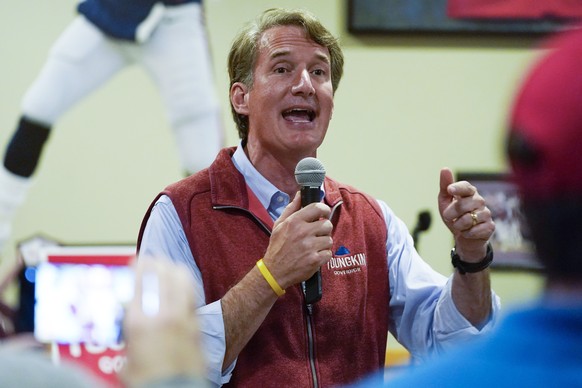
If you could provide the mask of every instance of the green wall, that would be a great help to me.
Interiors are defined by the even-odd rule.
[[[499,171],[505,168],[501,148],[504,124],[512,94],[529,61],[536,55],[534,38],[508,37],[415,35],[353,36],[346,31],[346,0],[290,1],[270,1],[206,0],[206,11],[218,91],[222,99],[228,146],[239,141],[229,112],[226,58],[232,38],[241,25],[264,9],[273,6],[304,7],[316,13],[342,41],[346,56],[345,73],[336,96],[336,106],[327,139],[318,156],[325,165],[330,176],[349,183],[385,200],[411,229],[419,211],[428,208],[433,214],[433,226],[420,237],[420,252],[439,272],[450,273],[449,250],[453,241],[438,216],[436,200],[440,167],[447,166],[455,171]],[[14,262],[16,242],[39,232],[68,243],[134,243],[143,213],[157,192],[167,184],[182,177],[172,138],[158,95],[143,70],[134,67],[126,70],[62,117],[51,136],[29,197],[17,215],[13,242],[2,253],[1,272],[6,272]],[[0,77],[0,144],[6,144],[18,118],[20,99],[40,68],[52,43],[74,15],[74,1],[21,0],[0,5],[0,50],[2,57]],[[530,274],[493,272],[493,284],[506,306],[533,297],[540,289],[540,279]]]

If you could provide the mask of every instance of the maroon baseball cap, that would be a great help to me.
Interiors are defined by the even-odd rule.
[[[544,200],[562,198],[582,197],[582,29],[576,28],[555,35],[544,43],[541,56],[530,69],[517,93],[510,116],[507,150],[513,179],[516,183],[524,199]]]

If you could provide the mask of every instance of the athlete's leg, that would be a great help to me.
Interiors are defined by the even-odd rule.
[[[51,48],[47,61],[36,79],[26,93],[22,103],[22,113],[15,131],[7,146],[3,162],[0,168],[0,251],[10,235],[11,223],[16,210],[24,201],[31,183],[30,178],[36,170],[42,151],[51,129],[56,120],[73,105],[101,85],[123,66],[125,61],[103,35],[82,17],[78,16],[65,30]]]
[[[38,123],[51,127],[61,115],[67,111],[75,104],[102,85],[121,69],[128,64],[128,59],[123,56],[117,45],[83,17],[79,15],[57,40],[51,49],[47,61],[38,76],[25,95],[22,104],[22,111],[24,116]]]
[[[145,43],[141,59],[146,69],[151,75],[159,90],[166,107],[171,125],[173,129],[181,162],[186,174],[198,171],[210,165],[224,141],[224,132],[219,101],[216,93],[210,53],[200,5],[191,3],[186,5],[167,7],[165,16],[149,40]]]

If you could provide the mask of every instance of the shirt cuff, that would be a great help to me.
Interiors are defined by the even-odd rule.
[[[487,320],[478,327],[473,326],[458,310],[452,298],[452,275],[448,280],[446,285],[437,303],[433,330],[434,330],[437,354],[450,348],[475,338],[476,335],[481,336],[491,331],[496,324],[500,308],[500,299],[492,290],[492,308],[491,313]]]
[[[222,373],[222,367],[226,349],[224,324],[221,305],[221,301],[219,300],[200,307],[196,311],[198,317],[201,335],[201,341],[207,368],[207,377],[210,381],[212,386],[218,387],[229,382],[236,364],[236,360]]]

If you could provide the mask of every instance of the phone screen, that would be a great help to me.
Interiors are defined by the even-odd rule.
[[[86,343],[98,345],[111,345],[120,343],[124,307],[133,297],[134,273],[128,265],[111,265],[95,263],[61,263],[43,262],[38,265],[35,283],[35,320],[34,335],[41,342],[53,342],[65,344]]]

